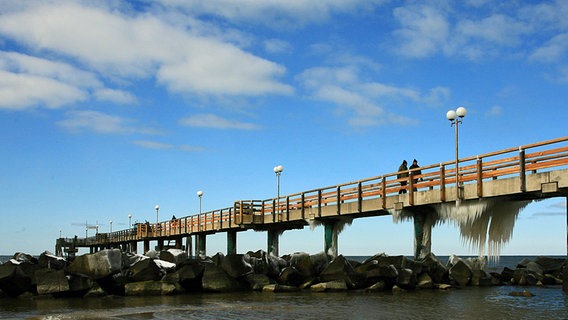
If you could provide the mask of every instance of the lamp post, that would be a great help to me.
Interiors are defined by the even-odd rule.
[[[458,107],[455,111],[453,110],[449,110],[446,115],[447,119],[451,122],[451,126],[455,125],[455,156],[456,178],[456,205],[460,198],[460,189],[461,187],[459,173],[459,130],[459,124],[462,123],[462,120],[465,116],[467,112],[466,108],[462,107]]]
[[[128,214],[129,224],[129,228],[132,228],[131,220],[132,216],[132,214]]]
[[[62,231],[63,230],[59,229],[59,238],[62,238]]]
[[[197,191],[197,195],[199,198],[199,214],[201,214],[202,210],[202,201],[203,191],[199,190],[201,191]]]
[[[277,177],[277,205],[278,211],[280,211],[280,207],[279,203],[280,197],[280,177],[283,170],[284,169],[282,165],[277,165],[273,169]]]
[[[109,219],[110,229],[110,233],[112,233],[112,222],[114,221],[110,220]]]
[[[158,214],[160,207],[161,206],[157,205],[155,206],[156,216],[156,224],[160,223],[159,222]]]

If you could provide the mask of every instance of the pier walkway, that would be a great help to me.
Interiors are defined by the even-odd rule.
[[[106,248],[117,247],[136,252],[138,242],[143,242],[145,252],[150,249],[150,241],[156,241],[158,250],[170,247],[182,249],[193,255],[193,235],[195,239],[195,254],[205,255],[206,235],[222,232],[227,232],[227,253],[236,253],[237,232],[253,229],[267,232],[267,251],[277,255],[279,236],[286,230],[305,228],[313,220],[325,226],[324,250],[337,256],[337,226],[340,222],[363,217],[387,215],[404,210],[416,214],[416,221],[420,221],[420,216],[437,205],[444,203],[465,203],[472,200],[481,201],[519,201],[568,196],[568,137],[554,139],[460,159],[456,168],[456,160],[421,167],[419,176],[409,169],[407,178],[397,178],[398,171],[369,178],[262,200],[249,199],[236,201],[229,207],[156,223],[137,223],[133,228],[106,233],[98,233],[94,236],[85,238],[60,238],[56,240],[56,253],[61,255],[64,251],[72,255],[80,247],[90,248],[91,252]],[[416,235],[420,234],[422,226],[415,222]],[[406,187],[400,184],[406,180]],[[419,249],[415,255],[422,254]],[[400,193],[402,188],[407,193]],[[427,246],[422,250],[429,251]]]

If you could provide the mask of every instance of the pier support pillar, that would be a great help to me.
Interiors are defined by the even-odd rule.
[[[414,212],[414,253],[414,259],[422,258],[431,252],[431,233],[432,225],[430,217],[430,211],[428,210],[424,211],[420,211]]]
[[[189,257],[193,257],[193,249],[192,236],[190,235],[189,234],[186,238],[186,253],[187,253]]]
[[[230,230],[232,231],[227,231],[227,255],[230,254],[236,254],[237,252],[237,233],[238,232]]]
[[[565,268],[563,274],[563,291],[566,293],[568,293],[568,268]],[[568,255],[568,196],[566,196],[566,218],[567,226],[566,224],[567,240],[567,257]],[[567,261],[568,263],[568,258]]]
[[[324,223],[325,232],[324,235],[324,241],[325,243],[324,248],[324,252],[334,258],[338,257],[338,224],[339,220],[326,220]]]
[[[130,242],[130,251],[131,253],[135,253],[136,255],[137,251],[137,241],[134,241]]]
[[[143,244],[144,246],[144,254],[148,252],[150,249],[150,241],[148,240],[144,240]]]
[[[279,256],[279,240],[280,236],[283,232],[283,230],[271,229],[270,228],[267,232],[267,250],[268,254],[271,254],[275,256]]]
[[[200,257],[205,257],[206,255],[206,235],[204,234],[199,234],[195,237],[197,237],[197,242],[196,255]]]
[[[163,251],[164,249],[164,240],[157,240],[157,246],[156,250],[159,251]]]

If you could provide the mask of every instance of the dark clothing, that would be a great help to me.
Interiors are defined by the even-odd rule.
[[[414,170],[416,171],[411,171],[411,174],[412,176],[421,175],[421,170]],[[418,164],[414,164],[410,166],[410,170],[414,169],[419,168]],[[417,183],[418,181],[418,179],[414,179],[414,183]]]
[[[408,177],[408,170],[406,161],[402,161],[404,162],[399,166],[398,170],[399,172],[397,175],[397,179],[400,179]],[[405,180],[400,182],[401,185],[401,189],[399,190],[399,194],[406,193],[406,189],[405,187],[407,183],[407,181]]]

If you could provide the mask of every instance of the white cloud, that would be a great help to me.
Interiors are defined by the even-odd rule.
[[[288,52],[290,51],[292,46],[289,42],[283,40],[277,39],[270,39],[265,41],[264,42],[264,48],[266,52],[273,54]]]
[[[70,2],[35,5],[24,10],[2,14],[0,21],[0,34],[13,39],[35,50],[49,52],[57,59],[70,59],[106,78],[112,79],[116,77],[125,80],[156,77],[159,83],[172,91],[195,94],[236,95],[287,94],[293,92],[291,87],[276,80],[286,72],[284,67],[246,52],[232,44],[211,36],[207,37],[196,34],[194,30],[170,23],[149,12],[126,15],[118,10]]]
[[[114,102],[120,104],[130,104],[136,102],[136,97],[130,93],[122,90],[111,89],[107,88],[103,88],[95,91],[94,94],[97,100]]]
[[[235,120],[228,119],[217,116],[213,114],[198,114],[180,120],[180,124],[192,127],[201,127],[205,128],[226,129],[249,130],[256,130],[261,128],[257,125],[252,123],[242,122]]]
[[[363,127],[390,124],[414,124],[418,121],[399,114],[400,105],[407,102],[431,105],[437,105],[447,100],[450,95],[449,89],[441,87],[432,88],[425,94],[415,89],[401,87],[375,82],[362,80],[361,70],[353,65],[343,67],[319,67],[306,70],[297,78],[311,98],[321,101],[331,102],[337,109],[337,115],[346,117],[346,122],[354,127]]]
[[[142,147],[149,149],[171,149],[175,147],[174,145],[167,143],[145,140],[138,140],[133,142],[135,144]]]
[[[486,112],[486,116],[493,117],[498,117],[502,115],[503,113],[503,108],[500,106],[496,105],[496,106],[491,107],[491,109],[490,109]]]
[[[149,129],[140,129],[133,126],[134,120],[122,118],[123,117],[109,115],[101,112],[89,110],[83,110],[81,111],[71,111],[67,113],[67,118],[56,123],[58,125],[72,132],[92,132],[106,134],[137,133],[144,133],[148,134],[157,133],[155,130]]]
[[[568,33],[563,33],[555,36],[551,39],[544,45],[538,48],[530,55],[530,59],[532,60],[550,63],[558,62],[565,58],[568,51]]]

